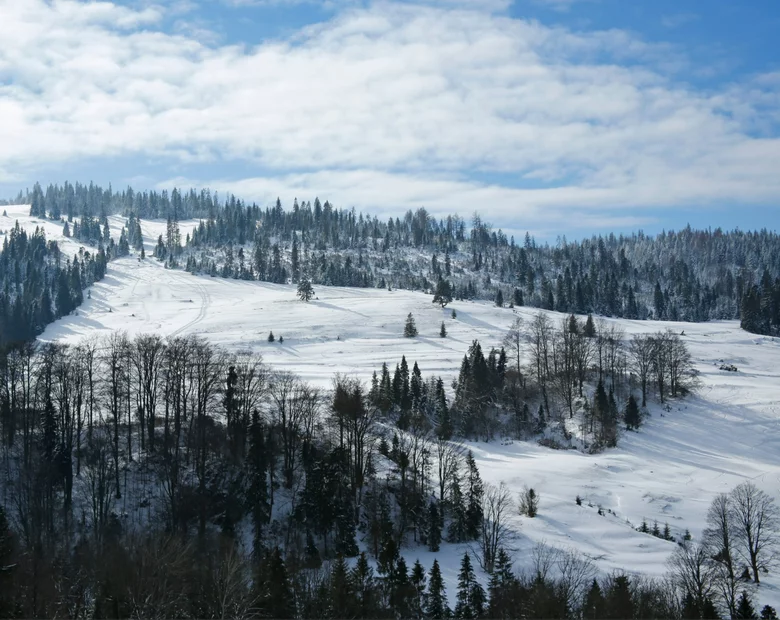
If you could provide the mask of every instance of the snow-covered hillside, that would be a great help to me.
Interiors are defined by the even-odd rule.
[[[780,341],[745,333],[735,321],[691,324],[617,320],[627,335],[667,328],[682,332],[703,381],[697,396],[671,402],[666,411],[653,403],[650,418],[639,432],[622,434],[618,447],[596,455],[553,450],[525,442],[470,443],[484,480],[506,483],[515,495],[527,484],[542,495],[537,519],[514,516],[516,566],[529,565],[531,547],[540,540],[559,547],[572,547],[592,558],[604,572],[623,567],[659,576],[675,544],[633,530],[642,521],[668,523],[675,535],[689,528],[694,537],[699,536],[711,498],[747,479],[775,497],[780,489]],[[516,315],[529,320],[538,310],[499,308],[484,302],[455,302],[442,310],[425,294],[396,290],[315,287],[317,297],[308,304],[298,300],[293,286],[193,276],[181,270],[167,270],[149,254],[144,261],[134,255],[111,262],[105,279],[91,288],[91,296],[75,313],[49,326],[40,339],[74,342],[88,335],[124,330],[131,334],[154,332],[166,336],[195,333],[230,348],[258,351],[273,368],[289,370],[320,386],[328,387],[335,372],[352,373],[365,380],[386,361],[392,368],[404,354],[411,365],[416,360],[424,376],[441,375],[447,385],[456,377],[463,354],[475,338],[487,348],[499,345]],[[778,604],[777,577],[770,576],[760,595],[762,603]],[[148,252],[166,224],[154,222],[142,224]],[[441,564],[452,594],[458,566],[454,556]],[[420,334],[416,339],[403,338],[404,319],[413,312]],[[432,553],[412,548],[405,554],[430,566]],[[9,217],[33,227],[40,222],[21,218],[22,208],[8,207]],[[44,221],[50,239],[61,237],[61,226]],[[737,366],[737,373],[719,370],[722,361]],[[285,342],[267,343],[269,330]],[[448,337],[439,338],[441,321],[446,323]],[[563,316],[551,312],[556,325]],[[583,498],[582,507],[575,504],[577,494]],[[192,223],[181,224],[183,235]],[[455,552],[449,544],[442,553]]]

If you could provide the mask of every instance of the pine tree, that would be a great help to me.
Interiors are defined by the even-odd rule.
[[[410,617],[414,595],[413,587],[410,581],[406,563],[404,557],[398,557],[395,567],[391,571],[388,577],[389,599],[389,605],[397,617],[404,618]]]
[[[585,324],[583,328],[583,335],[588,338],[592,338],[595,337],[596,333],[595,325],[593,319],[592,314],[588,313],[587,318]]]
[[[599,620],[606,617],[605,614],[606,600],[596,579],[594,579],[591,586],[586,595],[583,606],[582,613],[584,620]]]
[[[410,607],[411,609],[411,617],[416,618],[423,618],[424,614],[425,604],[426,576],[425,571],[419,560],[416,560],[412,570],[410,579],[413,593]]]
[[[437,284],[433,299],[433,303],[438,303],[443,308],[452,301],[452,292],[450,282],[447,280],[440,278],[437,283]]]
[[[468,470],[467,479],[468,487],[466,499],[466,535],[469,540],[476,540],[479,536],[482,524],[483,517],[482,500],[484,492],[483,484],[472,452],[469,450],[466,461]]]
[[[749,597],[747,591],[743,590],[737,604],[736,612],[734,616],[735,620],[758,620]]]
[[[774,608],[769,605],[765,605],[761,611],[761,617],[760,615],[761,620],[777,620],[778,617]],[[705,618],[709,618],[709,616],[704,616]]]
[[[641,423],[641,418],[639,408],[636,400],[632,393],[628,399],[625,410],[624,418],[627,429],[632,430],[639,427]]]
[[[635,605],[631,591],[631,586],[629,578],[625,575],[619,575],[614,578],[610,588],[606,596],[606,617],[611,618],[634,618]]]
[[[425,605],[425,611],[426,617],[435,620],[439,620],[449,617],[450,611],[447,605],[445,587],[441,573],[439,564],[437,559],[435,559],[429,573],[428,590]]]
[[[408,338],[412,338],[417,336],[418,332],[416,326],[412,313],[409,313],[406,320],[404,331],[404,336]]]
[[[500,308],[504,307],[504,302],[502,290],[499,288],[496,293],[495,300],[495,305]]]
[[[356,616],[362,618],[370,618],[379,616],[379,610],[378,587],[373,569],[368,562],[365,553],[361,553],[355,565],[350,574],[350,580],[354,590],[354,594],[357,601]]]
[[[524,300],[522,291],[518,288],[515,288],[513,294],[513,302],[515,306],[524,306]]]
[[[516,616],[516,609],[512,599],[512,590],[516,580],[511,570],[511,561],[506,551],[501,547],[497,553],[494,567],[489,584],[488,595],[489,603],[487,617],[492,618],[512,618]]]
[[[450,494],[449,511],[451,520],[448,532],[448,541],[456,543],[465,542],[468,538],[467,511],[466,505],[461,488],[459,476],[457,472],[453,472],[450,487]]]
[[[267,557],[263,581],[264,589],[261,606],[267,617],[279,619],[290,619],[295,617],[296,613],[291,585],[279,546]]]
[[[308,277],[304,276],[305,277],[301,278],[298,284],[297,293],[299,299],[305,302],[309,302],[314,296],[314,291],[311,282]]]
[[[484,590],[477,580],[472,566],[469,554],[465,553],[461,562],[461,566],[458,579],[457,602],[454,612],[454,618],[471,619],[479,618],[483,613],[485,601],[485,594]]]
[[[329,588],[329,602],[328,617],[335,618],[351,617],[356,604],[352,584],[345,559],[339,555],[333,564],[331,568]]]
[[[257,560],[261,556],[264,543],[264,530],[270,519],[271,509],[269,501],[267,457],[265,443],[265,431],[259,417],[257,410],[253,412],[249,436],[249,448],[247,457],[248,477],[249,484],[246,495],[247,505],[252,521],[254,533],[254,553]]]
[[[273,332],[271,331],[268,336],[268,342],[274,342],[275,340],[275,338]]]
[[[442,322],[441,325],[440,332],[440,336],[441,338],[445,338],[447,336],[447,332],[446,327],[444,322]]]

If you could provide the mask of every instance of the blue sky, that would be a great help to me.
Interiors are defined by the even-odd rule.
[[[0,0],[4,36],[0,41],[0,195],[9,196],[39,180],[44,183],[68,179],[134,187],[206,186],[262,203],[319,198],[387,217],[424,205],[434,215],[482,213],[492,223],[516,234],[529,229],[541,238],[576,238],[595,232],[701,227],[780,228],[780,45],[773,40],[780,28],[780,4],[774,0],[731,1],[505,0],[202,0],[87,2],[79,0]]]

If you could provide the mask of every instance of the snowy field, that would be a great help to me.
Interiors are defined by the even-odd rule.
[[[780,493],[780,341],[744,333],[734,321],[696,324],[616,320],[628,335],[671,327],[681,333],[701,373],[702,386],[696,396],[672,402],[670,412],[651,403],[651,416],[638,433],[624,433],[618,447],[597,455],[552,450],[527,442],[470,443],[484,479],[496,483],[504,481],[515,495],[527,484],[541,495],[538,518],[512,517],[517,536],[514,554],[516,567],[529,567],[532,546],[543,541],[553,546],[576,549],[592,558],[603,571],[626,568],[660,576],[675,544],[633,530],[642,521],[668,523],[674,535],[689,529],[698,538],[712,497],[748,479],[776,498]],[[91,295],[77,311],[49,326],[40,339],[76,342],[84,336],[125,330],[131,335],[150,331],[166,336],[197,334],[230,348],[259,351],[270,366],[291,371],[320,386],[328,387],[335,372],[351,373],[367,381],[384,361],[392,370],[403,354],[411,365],[417,361],[424,376],[441,375],[449,386],[471,341],[478,338],[486,350],[499,344],[517,314],[529,320],[537,309],[500,309],[485,302],[455,302],[442,310],[425,294],[392,290],[315,287],[317,298],[307,304],[297,301],[295,287],[192,276],[183,271],[166,269],[152,258],[130,257],[111,262],[105,279],[91,288]],[[460,549],[446,544],[438,555],[451,597],[454,592]],[[762,604],[780,604],[777,575],[768,575],[756,597]],[[148,253],[166,222],[142,223]],[[415,339],[402,338],[404,319],[412,311],[421,335]],[[434,554],[410,548],[404,555],[429,567]],[[28,207],[6,207],[26,226],[35,226],[36,218],[22,218]],[[62,225],[45,223],[49,239],[61,238]],[[737,373],[718,370],[720,360],[737,366]],[[270,330],[285,343],[267,343]],[[440,322],[446,322],[448,337],[439,338]],[[183,237],[195,222],[180,226]],[[562,315],[549,313],[557,326]],[[575,496],[582,496],[583,506],[575,505]],[[121,219],[115,217],[111,225],[121,227]],[[458,319],[449,317],[454,307]]]

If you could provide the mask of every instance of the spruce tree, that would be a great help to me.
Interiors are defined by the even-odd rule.
[[[757,620],[757,618],[749,596],[746,590],[743,590],[738,601],[736,611],[734,618],[737,620]]]
[[[606,613],[608,618],[634,618],[635,605],[632,594],[630,581],[627,575],[619,575],[614,578],[610,589],[606,597]]]
[[[445,338],[447,336],[447,332],[446,327],[444,322],[442,322],[441,325],[440,332],[440,336],[441,338]]]
[[[760,615],[761,620],[777,620],[778,617],[774,608],[769,605],[765,605],[761,611],[761,617]],[[704,616],[705,618],[709,618],[709,616]]]
[[[248,487],[246,495],[247,507],[251,516],[254,537],[253,549],[256,560],[260,558],[264,543],[264,530],[270,519],[271,511],[269,500],[268,483],[267,479],[268,471],[267,465],[268,461],[265,444],[265,431],[259,417],[257,410],[253,412],[249,436],[249,448],[247,457],[248,477]]]
[[[466,505],[461,488],[459,475],[456,470],[452,475],[450,487],[450,501],[449,505],[450,523],[448,534],[448,538],[449,542],[460,543],[468,540],[467,511]]]
[[[448,280],[440,278],[437,283],[437,284],[433,299],[433,303],[438,303],[442,308],[452,301],[452,293],[451,286]]]
[[[314,296],[314,291],[311,282],[308,277],[304,276],[304,277],[300,279],[297,289],[297,295],[299,299],[305,302],[309,302]]]
[[[605,612],[606,600],[596,579],[594,578],[591,586],[586,595],[582,611],[583,618],[586,620],[599,620],[606,617]]]
[[[439,564],[437,559],[435,559],[429,573],[428,590],[425,603],[425,611],[426,617],[435,620],[439,620],[449,617],[450,611],[447,605],[445,587],[441,573]]]
[[[295,617],[296,613],[291,585],[279,546],[267,557],[263,580],[264,590],[261,606],[267,617],[282,619],[290,619]]]
[[[331,569],[329,587],[329,604],[328,617],[335,618],[351,617],[356,606],[356,602],[352,584],[345,559],[340,554],[333,563]]]
[[[378,617],[380,610],[380,604],[377,591],[378,587],[373,569],[368,562],[365,553],[361,553],[355,565],[350,574],[350,579],[354,589],[354,594],[357,602],[356,615],[361,618],[367,618]]]
[[[274,342],[275,340],[275,338],[273,332],[271,331],[268,336],[268,342]]]
[[[469,540],[476,540],[479,536],[482,524],[483,517],[482,500],[484,492],[483,484],[472,452],[469,450],[466,461],[468,470],[467,475],[467,481],[468,485],[466,501],[466,535]]]
[[[412,338],[417,336],[418,334],[414,318],[411,312],[410,312],[407,317],[404,330],[404,336],[408,338]]]
[[[410,606],[411,616],[415,618],[424,618],[425,602],[426,577],[425,571],[419,560],[416,560],[412,570],[410,580],[412,588],[412,597]]]
[[[466,552],[463,557],[458,578],[457,603],[454,612],[454,618],[471,619],[475,619],[480,617],[483,612],[486,598],[484,590],[477,580],[474,572],[468,552]]]
[[[499,288],[496,293],[495,300],[495,305],[500,308],[504,307],[504,302],[502,290]]]
[[[628,399],[625,410],[624,418],[627,429],[632,430],[638,428],[641,423],[641,417],[637,402],[632,393]]]
[[[511,570],[511,561],[506,551],[501,547],[497,553],[494,567],[489,584],[488,593],[489,603],[487,617],[492,618],[513,618],[516,614],[516,610],[513,604],[512,590],[516,580]]]
[[[596,330],[592,314],[588,313],[587,318],[585,324],[583,328],[583,335],[588,338],[593,338],[596,334]]]

